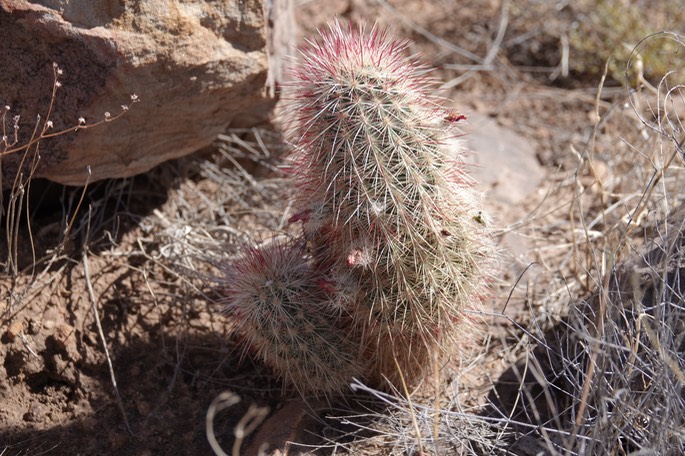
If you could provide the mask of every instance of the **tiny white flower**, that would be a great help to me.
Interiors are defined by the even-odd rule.
[[[86,122],[84,117],[79,117],[78,122],[80,124],[85,124],[85,122]]]

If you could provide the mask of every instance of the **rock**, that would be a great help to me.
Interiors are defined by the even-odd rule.
[[[259,456],[263,455],[276,456],[287,456],[291,448],[291,442],[298,442],[302,432],[302,421],[311,405],[309,405],[303,400],[294,400],[287,403],[281,408],[266,419],[260,426],[255,436],[251,439],[251,443],[242,454],[246,456]]]
[[[497,121],[477,113],[468,113],[469,124],[464,128],[467,134],[465,137],[469,144],[470,149],[474,151],[474,176],[482,186],[486,187],[489,200],[503,205],[512,206],[521,204],[527,196],[538,188],[545,174],[543,169],[537,161],[534,142],[523,137],[510,129],[498,125]]]
[[[473,157],[474,169],[473,175],[486,191],[486,196],[484,201],[485,209],[496,216],[495,224],[501,227],[514,223],[526,216],[531,195],[538,190],[546,173],[536,159],[536,152],[533,141],[529,140],[509,129],[501,126],[493,119],[474,112],[468,114],[468,125],[464,128],[469,148],[474,151]],[[500,241],[504,251],[509,253],[505,256],[506,262],[513,261],[512,265],[515,276],[536,259],[531,253],[530,243],[527,237],[514,230],[503,235]]]
[[[24,324],[20,321],[13,321],[8,327],[4,338],[9,342],[13,342],[16,338],[16,337],[20,335],[24,329]]]
[[[90,124],[102,120],[108,111],[114,118],[131,101],[130,96],[135,93],[141,100],[120,118],[102,125],[42,140],[39,148],[40,156],[34,175],[69,185],[79,185],[105,178],[131,176],[148,170],[161,162],[188,154],[208,145],[229,126],[242,127],[258,124],[268,117],[275,100],[266,87],[269,70],[269,52],[283,52],[282,41],[288,37],[281,26],[277,38],[271,39],[269,35],[275,21],[288,19],[289,0],[245,0],[240,2],[160,0],[118,2],[109,0],[0,0],[0,29],[3,35],[0,56],[0,115],[5,104],[12,108],[3,121],[12,132],[12,115],[21,114],[19,144],[27,144],[40,113],[42,123],[49,108],[53,84],[53,61],[63,70],[50,119],[53,123],[52,132],[78,125],[81,116]],[[2,187],[10,187],[23,160],[25,173],[35,154],[35,148],[27,155],[25,151],[2,156]],[[0,141],[0,152],[7,149]]]

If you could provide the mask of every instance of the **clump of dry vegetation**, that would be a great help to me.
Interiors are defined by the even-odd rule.
[[[682,47],[681,37],[670,33],[648,36],[633,52],[625,67],[637,75],[622,98],[605,108],[597,104],[598,121],[585,147],[577,152],[578,166],[574,174],[558,184],[574,197],[557,201],[568,213],[569,230],[558,238],[559,247],[568,245],[570,258],[550,263],[558,273],[566,271],[562,294],[555,300],[562,310],[555,324],[526,332],[536,340],[530,367],[533,374],[518,373],[522,383],[530,382],[521,398],[529,412],[527,418],[542,427],[534,432],[549,454],[626,454],[637,452],[663,454],[684,451],[685,439],[683,434],[685,345],[680,334],[683,323],[682,263],[684,185],[683,167],[685,132],[682,127],[683,106],[682,61],[664,70],[655,87],[644,80],[642,63],[635,65],[641,50],[666,39],[670,46]],[[660,69],[651,67],[652,79]],[[671,54],[680,56],[683,49]]]
[[[53,83],[48,105],[44,113],[36,115],[32,131],[21,131],[22,114],[13,112],[11,106],[4,104],[0,118],[0,128],[2,132],[0,139],[0,216],[2,216],[6,234],[1,247],[5,257],[1,263],[4,273],[13,277],[18,276],[26,263],[30,265],[31,275],[42,260],[36,257],[34,234],[31,230],[32,209],[29,199],[32,183],[41,158],[41,145],[49,148],[49,139],[75,133],[81,130],[98,127],[108,122],[114,121],[126,114],[132,105],[139,101],[136,94],[131,95],[129,104],[121,105],[121,111],[113,115],[109,112],[105,112],[102,119],[94,121],[80,117],[74,121],[72,126],[55,130],[53,116],[62,83],[63,70],[53,61],[52,66]],[[56,245],[49,246],[56,252],[62,249],[72,233],[74,219],[68,220],[66,213],[61,230],[61,235]],[[3,159],[14,158],[3,167]],[[19,245],[22,238],[26,245]],[[25,257],[30,254],[30,260]]]

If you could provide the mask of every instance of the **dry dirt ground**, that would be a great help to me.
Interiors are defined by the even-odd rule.
[[[231,322],[219,312],[221,285],[209,277],[218,273],[211,261],[230,258],[240,241],[265,238],[284,227],[289,214],[287,177],[277,171],[282,145],[271,127],[229,133],[212,148],[131,179],[94,183],[86,189],[65,188],[36,180],[25,198],[5,192],[1,255],[5,273],[0,279],[0,455],[213,454],[206,436],[206,415],[216,397],[229,390],[243,399],[228,409],[214,408],[213,434],[228,454],[235,443],[234,430],[252,406],[269,407],[269,417],[242,444],[241,454],[257,454],[258,444],[294,440],[311,446],[290,446],[290,455],[302,452],[368,454],[435,452],[454,455],[459,449],[459,430],[445,424],[445,444],[423,449],[410,419],[367,391],[325,402],[312,400],[305,407],[260,365],[248,357],[231,334]],[[412,399],[418,404],[485,417],[505,417],[523,384],[512,368],[532,351],[537,337],[561,322],[571,300],[592,293],[602,249],[615,240],[626,214],[637,206],[654,169],[667,169],[649,151],[668,147],[662,131],[651,130],[637,114],[646,106],[654,106],[660,94],[639,90],[631,93],[609,74],[598,96],[605,55],[598,57],[600,67],[574,65],[573,30],[586,16],[573,2],[416,0],[388,1],[299,1],[296,14],[303,37],[335,16],[389,26],[414,40],[413,48],[446,84],[444,94],[456,111],[485,119],[528,140],[544,176],[537,187],[514,201],[498,199],[487,202],[502,250],[502,270],[497,273],[492,297],[485,303],[480,334],[470,337],[437,382],[425,382]],[[514,192],[499,161],[479,165],[490,194]],[[646,227],[664,213],[658,203],[649,203],[628,246],[630,251],[655,234]],[[682,162],[675,161],[662,183],[682,189]],[[481,439],[513,443],[481,425]],[[509,451],[523,455],[534,445],[520,439]],[[526,396],[518,402],[529,404],[529,414],[534,416],[536,396]],[[536,425],[536,418],[519,410],[514,418]],[[471,444],[472,451],[495,452],[487,445]],[[671,193],[663,186],[649,197]],[[666,22],[652,25],[655,30],[670,25]],[[676,195],[667,202],[675,207]]]

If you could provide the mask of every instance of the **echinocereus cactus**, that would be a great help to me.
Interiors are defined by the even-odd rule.
[[[329,298],[320,283],[321,279],[315,274],[301,242],[276,241],[263,248],[248,247],[240,258],[230,265],[226,271],[225,310],[235,318],[238,332],[244,339],[247,349],[251,351],[289,384],[295,387],[302,394],[327,394],[341,391],[353,376],[361,376],[362,368],[357,364],[359,344],[353,344],[346,333],[338,323],[340,316],[332,312],[327,302]]]
[[[302,49],[302,58],[286,98],[289,103],[284,111],[290,118],[288,136],[295,149],[294,159],[301,211],[295,218],[304,220],[304,231],[318,269],[335,286],[336,277],[345,277],[348,291],[351,276],[356,288],[346,310],[353,318],[354,332],[372,360],[371,376],[394,376],[396,362],[408,377],[419,375],[432,352],[460,338],[455,325],[464,318],[464,310],[480,301],[484,284],[484,269],[490,265],[493,248],[478,207],[478,197],[468,176],[464,173],[463,150],[454,121],[459,120],[441,106],[441,100],[433,95],[434,85],[425,68],[404,55],[408,42],[394,40],[374,27],[368,34],[362,27],[344,29],[337,21],[315,41],[310,42]]]
[[[288,101],[283,111],[289,127],[288,134],[295,151],[293,156],[299,211],[292,219],[304,221],[304,239],[275,243],[261,248],[249,248],[227,269],[226,310],[233,315],[248,348],[301,393],[327,394],[341,391],[354,375],[374,381],[386,378],[395,384],[420,377],[438,354],[446,354],[463,333],[458,325],[469,308],[473,308],[482,297],[488,268],[492,265],[493,247],[478,206],[478,195],[465,171],[464,152],[455,123],[461,118],[444,110],[424,67],[404,55],[408,42],[395,41],[374,27],[368,34],[362,27],[345,29],[335,22],[320,38],[304,47],[300,63],[286,97]]]

